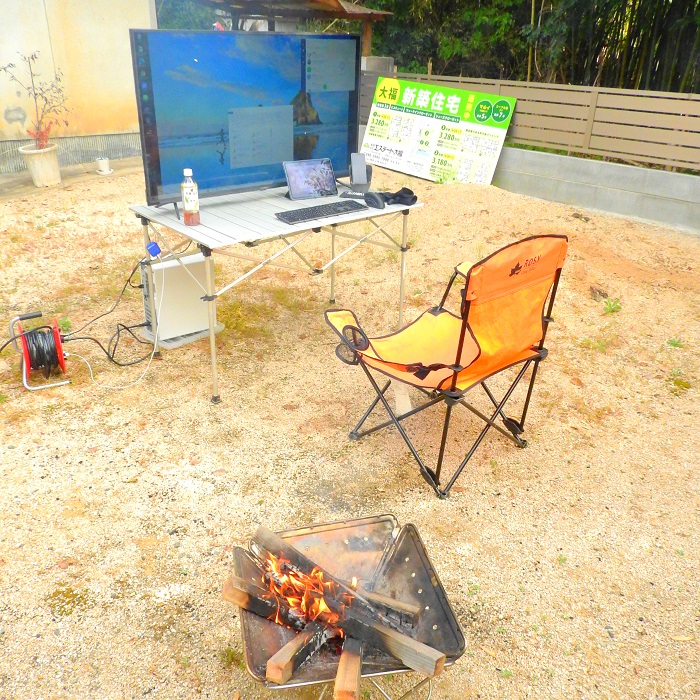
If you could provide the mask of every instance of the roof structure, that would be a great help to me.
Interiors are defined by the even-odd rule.
[[[273,24],[276,19],[339,19],[363,22],[362,55],[371,55],[371,32],[372,22],[384,19],[393,13],[373,9],[345,0],[198,0],[203,4],[228,13],[234,20],[249,19],[265,19]]]

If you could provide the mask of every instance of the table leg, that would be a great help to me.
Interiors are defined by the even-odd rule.
[[[159,357],[158,344],[159,340],[158,335],[158,321],[155,300],[155,288],[154,277],[151,263],[154,257],[149,254],[149,263],[146,267],[147,286],[150,291],[148,298],[149,309],[151,321],[151,328],[153,347],[153,353],[154,357]],[[148,246],[151,241],[149,234],[148,220],[142,218],[141,220],[144,239],[144,246],[148,251]]]
[[[212,395],[211,402],[215,404],[220,403],[220,398],[218,384],[217,357],[215,336],[216,314],[216,297],[214,283],[214,268],[211,250],[207,246],[200,245],[201,251],[205,258],[206,284],[207,294],[205,298],[208,308],[210,352],[212,379]]]
[[[401,251],[400,268],[400,289],[399,316],[398,327],[403,328],[403,319],[405,296],[405,283],[406,257],[408,237],[408,219],[409,211],[407,210],[402,211],[403,217]]]
[[[334,305],[335,303],[335,274],[336,276],[335,267],[335,261],[331,265],[331,280],[330,299],[330,303]],[[331,260],[335,260],[336,250],[336,235],[335,226],[333,226],[331,230]]]

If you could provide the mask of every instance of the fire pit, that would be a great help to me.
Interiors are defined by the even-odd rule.
[[[289,688],[336,681],[336,697],[353,697],[353,675],[372,676],[415,670],[424,675],[419,686],[454,662],[465,651],[465,639],[414,525],[400,526],[393,515],[383,515],[284,531],[276,534],[261,527],[250,541],[248,550],[234,549],[234,573],[224,585],[224,598],[241,606],[241,625],[246,666],[253,677],[273,688]],[[312,567],[318,584],[310,585],[306,593],[284,597],[278,584],[304,577]],[[296,609],[297,598],[304,598],[300,605],[311,612],[306,617]],[[341,681],[350,688],[342,695],[337,688]]]

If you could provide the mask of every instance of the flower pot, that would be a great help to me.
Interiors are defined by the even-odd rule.
[[[37,187],[46,187],[59,184],[61,183],[61,179],[57,155],[57,146],[54,144],[50,144],[42,149],[36,149],[32,145],[19,147],[19,150],[23,157],[32,178],[33,183]]]
[[[113,171],[109,166],[109,159],[105,157],[99,157],[96,159],[97,165],[97,173],[103,175],[110,175]]]

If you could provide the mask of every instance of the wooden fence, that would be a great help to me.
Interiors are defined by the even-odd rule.
[[[700,95],[574,86],[554,84],[491,80],[418,74],[398,73],[397,78],[517,98],[515,112],[506,139],[508,143],[604,157],[634,164],[650,164],[700,171]],[[378,73],[363,73],[361,86],[360,121],[366,125]]]

